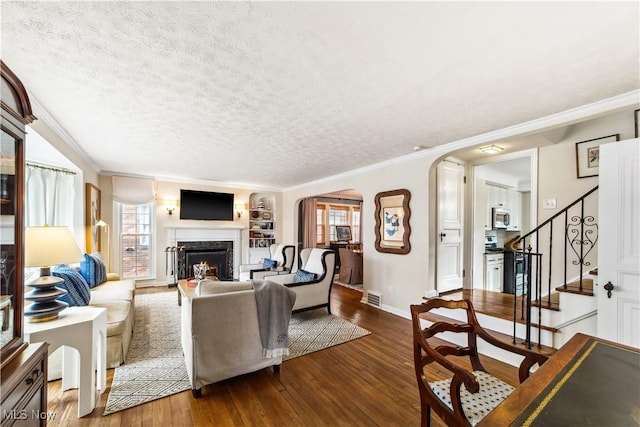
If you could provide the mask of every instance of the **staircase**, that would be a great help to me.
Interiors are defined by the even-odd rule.
[[[513,339],[522,338],[529,347],[540,344],[558,348],[577,332],[595,334],[596,330],[597,299],[595,297],[595,286],[597,286],[597,268],[593,268],[597,255],[598,226],[596,221],[597,203],[597,186],[526,234],[513,241],[509,246],[524,257],[524,268],[523,295],[516,298],[513,310]],[[543,334],[545,327],[554,330],[553,334]]]
[[[452,299],[470,298],[473,302],[479,323],[494,336],[545,354],[551,354],[578,332],[596,336],[597,299],[595,291],[597,284],[597,270],[594,266],[597,255],[598,228],[595,215],[597,211],[597,186],[526,234],[507,244],[515,252],[521,254],[524,260],[524,278],[521,286],[516,287],[516,296],[510,297],[509,303],[514,305],[509,309],[504,304],[505,294],[475,290],[465,290],[441,296]],[[478,344],[479,351],[518,367],[519,359],[480,340]],[[437,309],[421,317],[428,324],[441,320],[465,321],[465,314],[447,311],[448,320]],[[460,339],[454,334],[443,338],[455,342]],[[516,261],[514,256],[514,265],[510,266],[516,274]]]

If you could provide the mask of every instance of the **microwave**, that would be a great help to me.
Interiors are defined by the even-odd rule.
[[[502,208],[492,208],[492,229],[505,229],[509,226],[510,222],[510,210]]]

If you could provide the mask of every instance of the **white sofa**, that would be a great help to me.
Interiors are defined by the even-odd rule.
[[[263,347],[260,334],[256,301],[252,282],[220,282],[204,281],[199,284],[195,295],[191,298],[182,297],[181,320],[182,346],[193,395],[197,398],[201,395],[201,388],[206,385],[239,375],[259,370],[274,365],[274,372],[278,372],[283,357],[266,358],[263,354]]]
[[[107,274],[107,281],[90,289],[91,297],[89,305],[97,307],[107,308],[107,368],[114,368],[126,362],[126,358],[133,332],[134,324],[135,280],[120,280],[116,274]],[[62,378],[62,347],[51,354],[48,361],[48,381]]]
[[[331,313],[330,306],[330,293],[333,282],[336,257],[335,251],[327,249],[315,248],[305,248],[300,251],[300,255],[301,265],[299,270],[304,270],[308,272],[316,274],[316,279],[306,282],[295,282],[296,277],[295,273],[288,274],[272,275],[264,278],[282,284],[293,290],[296,294],[296,300],[293,309],[293,313],[323,307],[327,307],[328,312]]]

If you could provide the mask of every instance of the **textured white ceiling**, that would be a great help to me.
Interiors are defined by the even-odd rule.
[[[414,145],[432,147],[506,127],[638,89],[639,77],[638,2],[256,2],[2,2],[1,57],[21,79],[30,92],[104,172],[196,179],[288,187],[409,153]]]

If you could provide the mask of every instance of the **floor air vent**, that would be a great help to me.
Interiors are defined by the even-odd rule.
[[[381,306],[381,299],[382,295],[378,292],[368,291],[367,294],[367,303],[370,305],[380,308]]]

